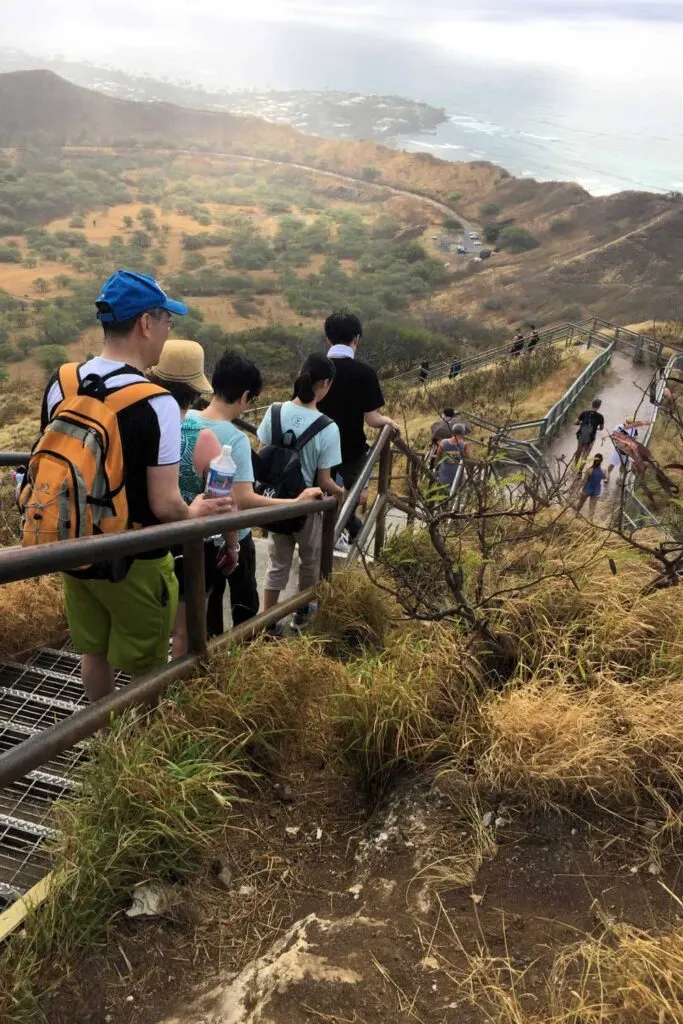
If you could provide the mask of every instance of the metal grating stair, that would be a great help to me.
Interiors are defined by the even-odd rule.
[[[77,791],[79,784],[74,775],[78,766],[86,757],[85,747],[80,743],[0,791],[0,912],[6,909],[27,892],[50,870],[50,859],[46,843],[56,834],[49,821],[53,802]],[[66,648],[60,650],[45,648],[34,653],[26,663],[0,662],[0,753],[8,750],[55,723],[63,720],[88,703],[80,681],[80,656]],[[121,674],[116,678],[120,686],[129,678]]]

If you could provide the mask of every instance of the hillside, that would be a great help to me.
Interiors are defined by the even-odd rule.
[[[0,74],[0,145],[6,149],[32,145],[185,151],[249,155],[364,179],[365,202],[387,185],[434,198],[480,226],[488,243],[502,248],[490,261],[480,263],[432,245],[429,252],[447,264],[450,280],[440,293],[415,304],[415,312],[447,320],[456,316],[508,329],[520,322],[548,323],[593,314],[612,320],[633,321],[676,316],[678,308],[679,269],[683,255],[683,205],[679,197],[629,191],[606,197],[592,197],[576,184],[513,178],[506,170],[484,162],[458,163],[442,161],[429,154],[411,154],[369,142],[324,139],[254,118],[175,106],[169,103],[140,103],[114,98],[76,86],[45,70]],[[327,199],[337,188],[330,184]],[[434,223],[433,213],[423,221]]]

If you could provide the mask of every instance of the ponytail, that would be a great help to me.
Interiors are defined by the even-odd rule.
[[[301,373],[296,379],[294,383],[293,394],[294,398],[298,398],[302,403],[307,404],[313,401],[315,397],[312,378],[310,372],[306,371]]]
[[[315,400],[314,386],[321,381],[333,380],[336,372],[335,364],[327,357],[318,353],[313,353],[307,357],[301,367],[299,375],[294,382],[293,397],[305,404],[309,404]]]

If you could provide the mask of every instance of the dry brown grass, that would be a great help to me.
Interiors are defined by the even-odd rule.
[[[532,805],[553,805],[586,797],[615,808],[625,801],[638,802],[644,795],[665,787],[675,794],[683,790],[683,724],[677,711],[683,698],[683,682],[675,681],[634,687],[603,677],[593,688],[583,689],[564,682],[545,682],[541,679],[489,699],[481,710],[486,728],[487,747],[479,763],[478,782],[483,788],[515,793]]]
[[[0,619],[3,625],[2,636],[0,640],[0,659],[14,659],[39,647],[59,645],[66,632],[66,624],[64,615],[61,579],[57,576],[46,576],[7,584],[0,588]]]

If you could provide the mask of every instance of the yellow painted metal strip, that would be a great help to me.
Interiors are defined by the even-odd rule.
[[[25,919],[30,911],[40,905],[48,896],[53,880],[54,872],[49,872],[19,899],[3,912],[0,916],[0,942],[4,941]]]

